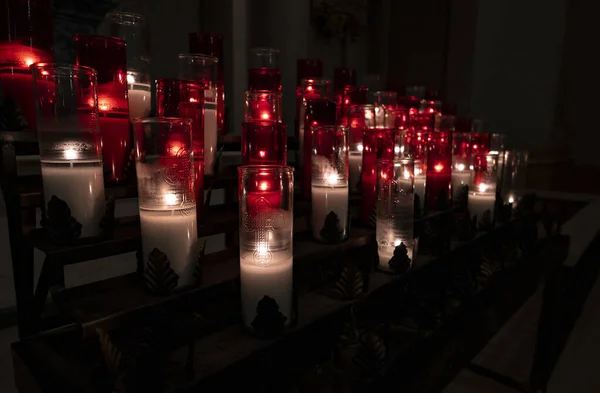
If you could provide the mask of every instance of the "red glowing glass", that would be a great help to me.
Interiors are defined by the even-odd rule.
[[[374,105],[354,105],[349,110],[348,118],[350,149],[359,151],[363,151],[363,132],[365,128],[375,128],[374,118],[375,120]]]
[[[127,95],[126,45],[124,40],[113,37],[90,35],[75,35],[76,64],[90,67],[96,69],[98,73],[98,101],[100,130],[103,142],[104,170],[108,173],[105,177],[108,182],[119,182],[125,179],[126,164],[131,149],[129,113]]]
[[[357,83],[357,79],[356,70],[353,68],[339,67],[334,69],[334,89],[336,93],[342,91],[347,86],[355,86]]]
[[[258,90],[281,91],[281,72],[279,66],[279,50],[271,48],[254,48],[250,50],[250,54],[248,76],[248,90]]]
[[[303,79],[296,91],[296,120],[296,135],[298,136],[299,144],[299,148],[297,160],[300,169],[304,167],[304,148],[306,142],[310,140],[305,137],[305,128],[306,106],[307,102],[313,100],[329,99],[331,96],[331,82],[329,79],[317,78]]]
[[[282,98],[282,94],[278,92],[266,91],[247,91],[245,94],[245,122],[260,121],[270,121],[281,122],[282,120],[281,106]]]
[[[23,120],[7,125],[11,131],[19,131],[25,129],[36,132],[36,113],[32,77],[29,66],[38,62],[53,62],[52,47],[53,42],[52,11],[52,0],[46,0],[6,0],[1,8],[6,15],[0,19],[0,60],[0,100],[12,100],[23,116]]]
[[[361,193],[362,199],[361,218],[363,222],[368,225],[375,206],[377,192],[376,188],[377,182],[377,164],[378,160],[383,159],[389,160],[394,158],[394,140],[392,136],[392,130],[387,128],[369,128],[365,127],[363,130],[363,155],[361,179]]]
[[[214,57],[218,59],[217,68],[217,76],[215,85],[217,92],[217,129],[220,134],[226,134],[224,120],[225,122],[225,100],[224,77],[224,62],[223,35],[212,33],[189,33],[189,52],[195,54],[200,54]]]
[[[242,123],[242,161],[244,165],[286,165],[287,161],[287,138],[286,125],[282,123],[273,121],[254,121]]]
[[[451,195],[452,153],[452,133],[454,129],[454,116],[438,116],[436,122],[435,131],[428,134],[428,144],[426,182],[427,182],[425,207],[431,211],[442,210],[448,207]]]
[[[204,102],[204,85],[192,81],[177,79],[158,79],[156,83],[156,96],[157,108],[159,117],[178,117],[191,119],[192,141],[194,156],[195,195],[197,207],[197,213],[198,217],[203,217],[204,199]]]
[[[322,78],[323,74],[323,62],[318,59],[297,59],[297,79],[296,86],[300,87],[303,79],[318,78]]]
[[[303,171],[303,197],[310,198],[311,193],[311,184],[312,164],[311,160],[312,138],[312,127],[317,126],[335,126],[336,105],[333,100],[319,98],[306,100],[304,122],[304,133],[302,151],[303,149],[303,161],[302,165]]]
[[[342,125],[349,126],[349,121],[348,117],[350,109],[355,105],[365,105],[368,101],[368,88],[363,86],[345,86],[341,92],[336,93],[335,98],[337,107],[336,110],[336,118],[337,124]]]

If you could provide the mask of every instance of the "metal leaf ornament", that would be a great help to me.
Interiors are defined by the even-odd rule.
[[[344,231],[341,227],[339,218],[335,212],[332,211],[326,216],[323,228],[319,232],[323,241],[334,244],[339,243],[344,240]]]
[[[502,270],[502,263],[495,258],[491,258],[483,257],[478,276],[478,281],[481,288],[498,273]]]
[[[357,353],[352,362],[361,370],[361,373],[368,378],[373,378],[381,375],[385,372],[386,348],[384,342],[380,337],[372,333],[362,334],[359,340],[359,348]]]
[[[401,273],[405,273],[409,271],[412,265],[412,261],[408,256],[408,250],[405,244],[401,241],[400,245],[396,246],[394,250],[393,257],[389,260],[388,264],[391,269],[396,272]]]
[[[45,216],[41,221],[41,225],[47,232],[50,239],[61,244],[71,243],[76,239],[80,237],[82,229],[82,225],[71,215],[71,211],[67,203],[53,194],[49,201]]]
[[[113,344],[111,339],[107,332],[101,329],[96,329],[97,334],[100,346],[100,349],[104,359],[107,371],[113,378],[117,378],[120,372],[122,355],[121,351]]]
[[[143,280],[146,287],[151,293],[158,295],[169,295],[177,286],[179,277],[170,266],[170,262],[166,254],[162,253],[159,249],[154,248],[152,252],[149,254],[144,273]]]
[[[364,280],[359,270],[355,268],[350,269],[346,265],[342,270],[339,278],[335,285],[334,291],[337,296],[343,300],[348,300],[357,298],[364,294]]]
[[[280,335],[283,331],[287,317],[279,311],[279,307],[275,299],[265,295],[257,304],[257,314],[256,316],[251,324],[258,336],[267,339],[274,338]]]

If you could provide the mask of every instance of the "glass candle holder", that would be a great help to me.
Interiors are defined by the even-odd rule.
[[[348,128],[343,126],[314,126],[312,134],[313,138],[312,145],[312,228],[313,236],[316,240],[326,243],[338,243],[347,239],[349,226],[348,201],[349,190],[348,185]]]
[[[158,117],[178,117],[192,119],[192,140],[193,146],[195,198],[197,206],[197,216],[202,218],[204,210],[204,175],[205,171],[204,154],[204,108],[203,104],[204,96],[204,86],[194,81],[175,79],[158,79],[156,82],[156,98],[158,113]]]
[[[218,59],[217,66],[217,72],[215,88],[217,97],[217,131],[221,134],[225,134],[225,100],[224,77],[224,60],[223,35],[212,33],[189,33],[189,49],[190,53],[214,57]]]
[[[475,222],[478,230],[488,230],[492,228],[494,223],[494,215],[496,196],[498,165],[498,155],[489,153],[485,157],[483,161],[474,167],[473,186],[473,190],[469,191],[468,202],[468,207],[471,219]]]
[[[170,267],[178,276],[177,288],[192,284],[194,271],[197,261],[197,221],[194,180],[192,134],[192,120],[179,118],[148,118],[134,120],[133,126],[136,157],[136,165],[143,260],[148,261],[158,255],[164,254],[170,263]]]
[[[342,92],[346,86],[355,86],[357,83],[357,79],[356,70],[353,68],[339,67],[334,69],[334,87],[336,94]]]
[[[379,259],[379,267],[386,270],[394,266],[405,266],[405,270],[410,267],[413,259],[414,241],[413,223],[414,219],[414,191],[413,182],[414,164],[411,158],[406,157],[393,160],[380,160],[378,164],[377,177],[376,235]]]
[[[397,93],[390,91],[377,91],[373,93],[373,99],[376,110],[375,113],[375,123],[377,127],[388,128],[392,129],[396,127],[396,120],[398,112]]]
[[[519,198],[519,193],[526,189],[527,181],[528,151],[509,150],[504,153],[504,162],[506,163],[503,171],[502,196],[504,203],[512,204],[513,209],[517,205]]]
[[[117,11],[113,11],[108,13],[98,30],[101,35],[117,37],[123,39],[126,43],[127,80],[129,111],[130,118],[145,117],[149,115],[151,107],[150,51],[148,30],[145,18],[140,14]]]
[[[296,109],[297,127],[297,132],[299,143],[298,156],[297,161],[301,170],[304,166],[305,147],[306,143],[310,147],[311,142],[310,135],[305,136],[306,109],[308,102],[322,100],[326,100],[332,98],[332,91],[331,80],[320,78],[312,78],[308,79],[303,79],[300,86],[296,89],[297,105]]]
[[[410,130],[395,130],[393,134],[394,142],[394,159],[403,158],[408,158],[412,159],[414,168],[413,173],[414,194],[415,206],[415,216],[420,216],[424,209],[424,205],[426,188],[427,148],[428,134],[408,129]]]
[[[452,151],[452,143],[451,139],[454,128],[454,116],[439,116],[436,120],[435,127],[435,131],[428,133],[427,175],[426,200],[425,207],[431,211],[448,209],[451,198]]]
[[[238,168],[239,182],[239,217],[240,271],[242,310],[244,325],[251,329],[260,330],[265,318],[271,317],[260,312],[269,306],[279,313],[278,318],[287,326],[292,322],[293,310],[293,169],[288,166],[243,166]]]
[[[280,52],[278,49],[268,48],[252,48],[250,51],[248,78],[248,90],[261,90],[276,91],[280,92],[282,90],[281,81],[281,71],[279,67],[279,56]]]
[[[218,59],[210,56],[191,54],[180,54],[178,58],[180,78],[194,81],[200,84],[204,87],[204,98],[203,102],[204,112],[204,155],[205,173],[209,175],[214,174],[215,168],[214,168],[217,150],[217,99],[216,80]]]
[[[322,78],[323,76],[323,62],[319,59],[297,59],[297,80],[296,84],[299,88],[301,85],[303,79]]]
[[[455,132],[452,136],[452,144],[453,148],[452,159],[452,196],[454,201],[458,201],[466,186],[467,191],[472,188],[473,166],[471,152],[471,137],[473,135],[469,132]]]
[[[361,109],[363,116],[364,125],[362,128],[362,156],[361,179],[360,183],[362,200],[361,217],[363,223],[370,224],[374,209],[376,197],[377,167],[377,161],[379,157],[378,150],[379,145],[378,140],[378,135],[379,131],[375,128],[375,107],[372,105],[363,105]],[[351,128],[351,138],[355,138],[356,129]],[[351,123],[355,120],[353,117]]]
[[[332,100],[324,98],[313,98],[305,100],[304,109],[304,124],[302,128],[303,135],[301,148],[302,152],[303,190],[303,196],[310,199],[311,191],[312,161],[311,147],[312,145],[312,131],[314,126],[331,126],[335,125],[336,106]]]
[[[6,15],[0,19],[0,70],[0,102],[6,111],[13,111],[9,114],[14,120],[5,126],[8,131],[19,131],[27,129],[34,132],[37,130],[36,121],[36,112],[31,71],[29,66],[38,62],[53,62],[52,48],[53,44],[52,0],[23,1],[19,0],[6,0],[0,8]]]
[[[100,222],[105,212],[105,195],[102,165],[102,144],[97,119],[98,109],[96,71],[87,67],[45,63],[37,63],[31,66],[34,90],[38,111],[37,120],[44,199],[44,203],[48,212],[60,205],[53,198],[63,200],[70,210],[71,215],[77,222],[83,238],[100,234]]]
[[[354,194],[361,194],[361,182],[363,159],[363,133],[366,128],[374,128],[374,107],[371,105],[355,105],[349,108],[347,124],[349,128],[349,184],[350,192]]]
[[[245,122],[262,121],[269,121],[282,122],[282,94],[278,92],[266,91],[247,91],[245,94]]]
[[[126,44],[124,40],[114,37],[91,35],[75,35],[76,65],[92,67],[98,71],[98,103],[100,130],[102,135],[105,179],[111,182],[120,182],[125,180],[125,171],[131,149],[130,136],[130,120],[127,96]]]
[[[243,165],[286,165],[287,161],[287,136],[286,125],[282,123],[274,121],[254,121],[242,123],[242,159]]]

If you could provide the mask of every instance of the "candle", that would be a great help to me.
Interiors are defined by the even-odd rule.
[[[215,107],[205,101],[204,124],[204,150],[205,174],[212,175],[219,168],[214,168],[217,148],[217,112]]]
[[[475,220],[478,229],[489,229],[493,225],[495,202],[495,189],[485,184],[480,184],[476,187],[476,191],[469,192],[468,201],[468,207],[471,218]]]
[[[458,169],[453,170],[452,175],[452,190],[453,200],[455,201],[458,199],[463,187],[465,186],[470,187],[471,184],[472,174],[470,170],[464,168],[464,165],[460,166],[462,164],[459,164]]]
[[[65,151],[65,158],[71,161],[51,161],[41,160],[41,168],[43,183],[44,197],[46,205],[53,195],[67,203],[71,211],[71,215],[82,225],[81,237],[85,237],[98,235],[100,231],[99,223],[105,212],[105,202],[104,181],[101,161],[80,161],[76,160],[78,153],[71,149]]]
[[[164,209],[147,209],[140,206],[140,219],[144,261],[147,261],[152,250],[156,248],[167,256],[170,262],[170,266],[179,277],[178,287],[191,284],[193,280],[193,273],[197,260],[197,219],[195,205],[188,207],[172,208],[177,201],[177,197],[173,194],[164,194],[165,204]]]
[[[150,84],[136,83],[129,83],[128,86],[129,113],[131,118],[142,117],[146,117],[149,115],[151,107],[151,88]]]
[[[362,145],[360,145],[360,151],[355,151],[349,152],[349,162],[350,192],[354,194],[360,193],[360,185],[362,166],[362,159],[363,161],[362,152]]]
[[[258,246],[258,251],[240,251],[240,275],[243,318],[245,325],[251,326],[257,315],[257,305],[266,296],[274,299],[279,306],[279,310],[286,318],[284,325],[289,325],[292,320],[293,295],[291,289],[293,285],[293,257],[289,257],[289,252],[277,252],[267,251],[265,246]],[[269,263],[257,263],[255,259],[256,255],[260,257],[269,255]]]
[[[335,242],[346,239],[348,235],[347,231],[348,225],[348,184],[344,181],[339,181],[337,173],[332,173],[324,184],[316,185],[313,180],[312,191],[312,225],[314,238],[320,241],[329,242]]]

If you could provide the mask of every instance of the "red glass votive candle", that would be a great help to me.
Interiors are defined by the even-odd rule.
[[[287,138],[286,125],[282,123],[274,121],[253,121],[243,123],[242,128],[242,161],[244,165],[286,165],[287,161]]]
[[[113,37],[90,35],[75,35],[76,64],[90,67],[96,69],[98,73],[98,101],[100,130],[103,142],[104,169],[107,174],[104,178],[110,182],[119,182],[125,180],[125,171],[131,148],[130,123],[127,95],[126,45],[124,40]]]
[[[311,78],[309,79],[303,79],[300,86],[296,90],[297,101],[296,114],[296,124],[297,128],[296,132],[299,141],[299,145],[297,161],[299,168],[303,168],[304,164],[304,148],[305,144],[308,139],[305,137],[306,103],[312,100],[329,99],[332,95],[331,80],[322,78]]]
[[[281,72],[279,66],[279,50],[271,48],[254,48],[250,50],[250,54],[248,76],[248,90],[258,90],[281,91]]]
[[[303,196],[310,199],[311,191],[311,186],[312,164],[311,160],[312,138],[312,127],[317,126],[331,126],[335,125],[335,117],[336,109],[335,102],[330,99],[315,99],[307,100],[305,105],[303,151]]]
[[[282,117],[281,105],[282,101],[282,94],[278,92],[266,91],[247,91],[245,94],[245,122],[262,121],[267,121],[282,122]]]
[[[215,57],[218,59],[217,68],[217,78],[215,86],[217,93],[217,129],[220,134],[226,134],[224,121],[225,119],[225,100],[224,77],[224,64],[223,35],[212,33],[189,33],[189,49],[190,53]]]
[[[349,121],[348,117],[351,108],[356,105],[366,105],[368,101],[368,88],[363,86],[346,86],[343,90],[341,94],[336,94],[335,98],[337,107],[336,110],[336,121],[338,125],[342,125],[349,126]]]
[[[157,108],[159,117],[178,117],[191,119],[192,144],[194,152],[194,178],[195,196],[198,217],[202,217],[204,209],[204,109],[203,103],[205,90],[203,85],[192,81],[177,79],[158,79],[156,82],[156,96]]]
[[[0,19],[0,73],[0,102],[4,101],[4,105],[7,111],[12,104],[16,115],[21,114],[23,118],[12,122],[7,125],[9,130],[16,131],[27,129],[34,132],[37,130],[35,101],[33,93],[33,83],[30,65],[39,62],[49,62],[53,61],[52,48],[53,39],[52,14],[52,0],[27,1],[17,0],[8,0],[1,6],[6,15]]]
[[[366,128],[374,128],[374,105],[355,105],[349,108],[348,122],[349,128],[349,178],[350,192],[360,194],[361,173],[363,164],[363,133]]]
[[[436,122],[435,131],[428,134],[427,174],[426,199],[426,208],[432,211],[446,209],[449,205],[451,194],[452,154],[452,133],[454,129],[454,116],[439,116]]]
[[[396,128],[396,119],[398,115],[397,93],[390,91],[378,91],[373,93],[373,96],[375,104],[375,126],[381,128]]]
[[[300,87],[303,79],[318,78],[322,78],[323,74],[323,64],[321,60],[317,59],[297,59],[297,86]]]

